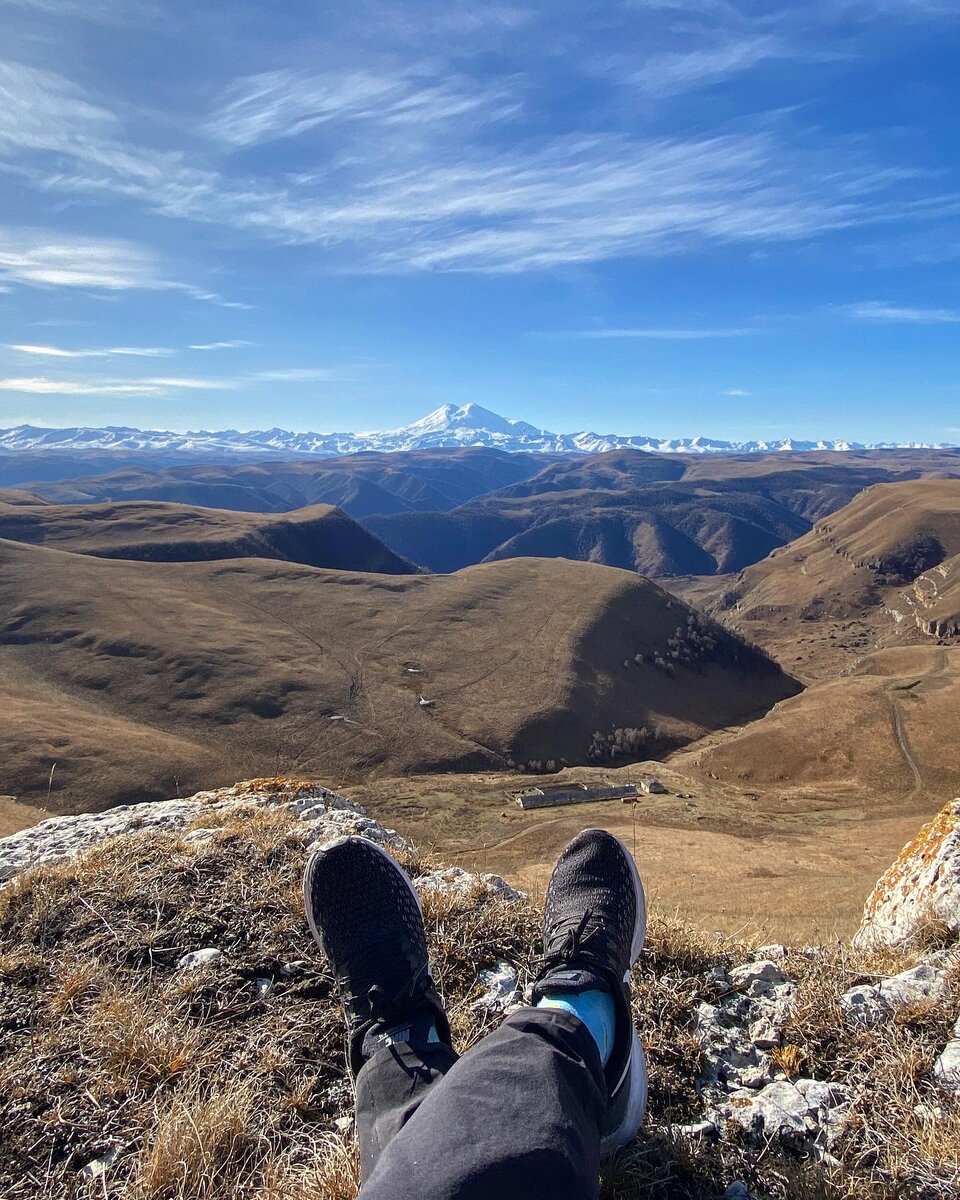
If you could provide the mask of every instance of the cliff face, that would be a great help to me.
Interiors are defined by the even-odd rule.
[[[357,1181],[339,1013],[325,963],[308,937],[298,887],[306,849],[315,840],[356,832],[384,844],[410,874],[421,896],[435,972],[460,1050],[466,1050],[523,997],[537,954],[538,912],[503,880],[443,867],[315,781],[259,780],[192,797],[48,822],[0,843],[0,1140],[0,1193],[8,1200],[68,1195],[113,1200],[283,1200],[352,1197]],[[720,941],[653,912],[645,952],[634,976],[634,1015],[650,1063],[650,1108],[644,1134],[609,1168],[604,1194],[618,1198],[756,1196],[858,1200],[953,1197],[960,1179],[960,1046],[953,1043],[960,975],[952,932],[912,949],[748,946]]]

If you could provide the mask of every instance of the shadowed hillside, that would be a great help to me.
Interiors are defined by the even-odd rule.
[[[434,570],[453,570],[472,563],[520,556],[559,557],[604,563],[654,577],[736,570],[765,556],[770,550],[803,533],[809,524],[782,506],[750,493],[723,494],[663,481],[647,488],[624,491],[587,490],[546,492],[520,496],[500,493],[447,513],[368,517],[364,524],[394,550]]]
[[[249,557],[279,559],[319,567],[396,574],[415,573],[418,568],[391,552],[377,538],[333,506],[317,505],[281,516],[265,517],[229,511],[170,504],[133,502],[83,506],[46,504],[23,493],[0,493],[0,538],[106,558],[175,562]],[[9,495],[20,496],[20,501],[4,502]]]
[[[908,478],[932,472],[957,472],[960,460],[956,453],[902,453],[731,456],[701,460],[621,450],[549,464],[533,476],[445,513],[400,513],[367,517],[363,522],[397,552],[433,570],[446,571],[479,562],[521,555],[564,557],[623,567],[654,577],[721,574],[741,570],[809,530],[811,522],[849,502],[861,489],[882,480]]]
[[[9,541],[0,543],[0,685],[5,721],[0,736],[6,790],[64,810],[102,807],[123,798],[131,753],[136,756],[143,795],[208,784],[237,774],[322,765],[332,778],[403,772],[599,760],[623,752],[638,759],[691,740],[710,729],[742,720],[796,690],[796,685],[764,656],[635,575],[596,566],[531,559],[485,565],[450,576],[388,576],[324,570],[258,559],[195,563],[112,562]]]
[[[124,464],[124,469],[105,475],[36,484],[36,490],[49,499],[63,504],[126,500],[154,500],[264,512],[281,512],[318,503],[334,504],[356,518],[376,513],[444,511],[539,472],[552,456],[504,452],[487,448],[359,454],[288,462],[250,462],[161,467]],[[29,459],[22,468],[20,479],[30,479]],[[5,463],[0,458],[0,480]]]
[[[928,642],[932,635],[954,636],[960,628],[960,571],[960,480],[928,479],[872,486],[838,512],[818,522],[811,532],[742,572],[737,579],[720,582],[714,590],[693,585],[683,590],[698,594],[698,601],[787,663],[802,663],[803,674],[810,679],[827,678],[873,648]]]
[[[110,474],[43,482],[43,474],[30,472],[28,455],[0,457],[0,480],[24,482],[50,501],[72,504],[127,500],[151,500],[257,512],[280,512],[328,502],[361,520],[395,552],[436,572],[517,555],[563,557],[599,562],[661,577],[738,571],[807,531],[811,523],[842,507],[862,489],[878,482],[960,473],[960,451],[823,452],[709,456],[655,454],[639,450],[615,450],[597,455],[509,453],[484,446],[455,449],[373,452],[289,462],[259,461],[157,466],[147,454]]]

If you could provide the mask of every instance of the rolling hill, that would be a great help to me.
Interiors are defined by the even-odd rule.
[[[957,635],[960,624],[960,479],[924,479],[872,486],[830,517],[820,520],[809,533],[744,570],[736,579],[720,581],[715,589],[698,589],[698,599],[711,610],[810,680],[828,678],[874,648],[929,642],[930,637]]]
[[[552,456],[505,452],[497,449],[465,448],[386,453],[360,453],[317,460],[216,462],[156,467],[147,459],[141,466],[126,462],[121,470],[52,482],[30,472],[30,457],[23,459],[18,481],[34,480],[30,487],[54,502],[81,503],[126,500],[156,500],[262,512],[280,512],[317,503],[333,503],[356,518],[372,514],[446,510],[535,474]],[[14,474],[5,460],[0,457],[0,476]]]
[[[254,512],[281,512],[331,502],[364,523],[396,553],[437,572],[518,555],[559,556],[623,567],[656,577],[733,572],[765,557],[774,547],[791,541],[875,482],[960,474],[960,450],[793,452],[759,455],[665,455],[633,449],[612,449],[600,454],[511,453],[482,446],[263,461],[235,455],[230,461],[156,468],[145,450],[142,462],[108,474],[52,481],[30,476],[29,454],[16,479],[51,502],[88,504],[126,500],[149,500]],[[0,457],[0,483],[14,458]]]
[[[9,540],[0,542],[0,695],[5,718],[0,733],[5,792],[65,812],[103,807],[128,798],[130,759],[136,758],[138,797],[147,798],[248,776],[314,769],[332,781],[414,771],[483,769],[638,758],[685,743],[712,729],[745,719],[797,690],[798,685],[763,655],[634,574],[593,565],[530,559],[485,564],[450,576],[360,574],[259,559],[174,563],[105,559]]]
[[[386,548],[380,541],[334,506],[317,505],[280,516],[265,516],[172,504],[134,502],[81,506],[47,504],[24,493],[0,493],[0,538],[106,558],[177,562],[252,557],[281,560],[334,569],[399,574],[414,573],[419,569]]]

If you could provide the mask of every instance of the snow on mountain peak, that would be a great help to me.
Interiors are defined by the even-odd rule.
[[[670,439],[640,435],[628,436],[584,431],[561,435],[498,414],[473,402],[464,405],[444,404],[412,424],[390,431],[328,433],[292,432],[278,428],[243,432],[233,430],[180,433],[119,427],[83,427],[56,429],[26,425],[0,430],[0,454],[33,451],[125,450],[187,455],[196,461],[206,454],[217,456],[326,456],[365,452],[468,447],[488,447],[510,452],[564,452],[595,454],[618,449],[634,449],[661,454],[680,453],[706,455],[826,450],[840,451],[899,448],[897,444],[823,440],[805,441],[788,438],[745,441],[727,441],[705,437]],[[928,444],[913,442],[908,448],[949,449],[945,443]]]

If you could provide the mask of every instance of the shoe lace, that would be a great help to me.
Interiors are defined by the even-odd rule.
[[[544,961],[550,967],[561,964],[566,965],[576,962],[600,962],[600,957],[593,953],[589,944],[592,937],[599,927],[592,908],[586,908],[579,918],[569,918],[561,923],[554,929],[549,945],[545,948]]]
[[[409,1015],[411,1006],[421,992],[421,982],[426,972],[426,966],[421,966],[397,992],[391,995],[379,984],[372,985],[366,992],[366,1005],[372,1023],[386,1027],[402,1023]]]

